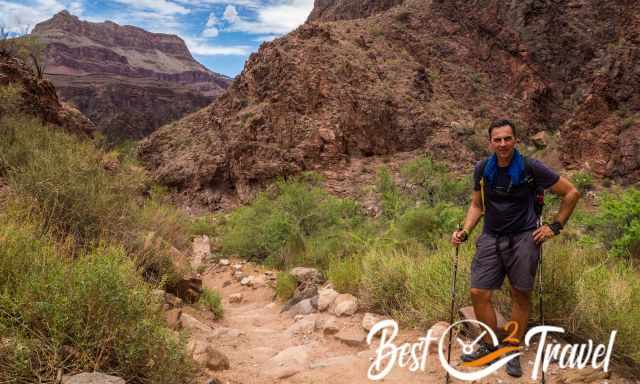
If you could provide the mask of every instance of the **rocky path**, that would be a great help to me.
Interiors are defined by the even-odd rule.
[[[299,305],[283,312],[283,304],[274,299],[275,274],[253,264],[233,260],[209,266],[201,276],[205,287],[217,290],[223,297],[224,319],[214,320],[211,313],[186,306],[181,309],[180,326],[191,331],[190,347],[195,358],[207,366],[201,382],[208,383],[242,384],[263,383],[289,383],[296,384],[329,383],[333,384],[372,383],[366,376],[380,343],[377,338],[370,346],[365,342],[366,332],[363,321],[365,314],[359,312],[349,316],[336,316],[328,311],[301,311]],[[397,364],[382,381],[386,383],[445,383],[445,377],[434,346],[428,355],[426,366],[414,372]],[[564,371],[553,365],[546,377],[548,383],[632,383],[625,379],[603,376],[601,371]],[[522,358],[524,376],[519,379],[510,378],[502,369],[477,383],[533,383],[530,377],[535,351],[532,347]],[[393,343],[399,345],[405,342],[416,343],[427,331],[401,330]],[[461,352],[458,345],[454,345],[452,355],[455,364]],[[452,379],[451,383],[462,382]]]

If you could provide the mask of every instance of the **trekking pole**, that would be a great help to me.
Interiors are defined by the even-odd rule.
[[[539,279],[539,308],[540,324],[544,325],[543,297],[544,292],[543,285],[543,246],[544,242],[540,244],[540,249],[538,267],[539,273],[538,271]],[[545,384],[545,373],[543,368],[541,378],[541,383]],[[539,218],[538,226],[541,227],[542,225],[542,220],[543,219]]]
[[[458,264],[459,248],[459,244],[457,244],[455,250],[454,267],[452,271],[451,290],[451,303],[449,323],[450,325],[453,324],[455,304],[456,290],[456,283]],[[450,364],[453,329],[450,330],[448,341],[448,346],[447,363]],[[449,382],[449,371],[446,372],[445,383],[448,384]],[[458,231],[461,231],[461,226],[458,224]]]

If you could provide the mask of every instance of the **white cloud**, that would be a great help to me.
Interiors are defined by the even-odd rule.
[[[213,12],[211,14],[210,12],[206,25],[206,27],[212,27],[217,25],[220,21]]]
[[[253,39],[253,41],[260,42],[268,42],[272,41],[277,38],[283,36],[280,34],[273,34],[271,35],[262,35],[257,37]]]
[[[3,26],[8,32],[22,34],[29,32],[38,23],[46,20],[50,18],[56,13],[66,8],[66,3],[54,0],[40,0],[32,3],[5,1],[0,1],[0,26]]]
[[[190,13],[190,10],[176,3],[170,1],[164,0],[114,0],[115,2],[126,5],[132,8],[136,9],[143,10],[165,15],[182,14],[182,15]]]
[[[211,28],[206,28],[202,31],[201,35],[204,37],[213,38],[213,37],[217,37],[219,34],[219,33],[218,29],[214,27],[209,27]]]
[[[313,7],[313,0],[292,0],[286,3],[282,3],[267,5],[256,10],[257,15],[254,21],[240,16],[235,12],[235,18],[232,18],[232,11],[229,12],[229,18],[227,18],[227,10],[231,7],[235,10],[233,6],[228,6],[225,10],[225,19],[231,23],[225,31],[244,32],[254,34],[282,34],[290,32],[303,23],[304,23],[310,12]]]
[[[211,45],[198,38],[191,38],[183,37],[191,53],[204,56],[227,55],[232,55],[245,56],[251,54],[251,47],[243,45],[229,46],[225,46]]]
[[[231,5],[227,5],[224,11],[223,16],[224,20],[225,20],[233,24],[240,21],[237,10],[236,10],[235,6]]]
[[[245,7],[250,8],[258,8],[262,5],[262,1],[258,0],[176,0],[176,2],[192,7],[207,7],[211,5],[223,5],[221,4],[229,5],[233,5]]]

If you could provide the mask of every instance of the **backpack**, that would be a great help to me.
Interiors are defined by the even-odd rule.
[[[535,177],[528,157],[523,156],[525,165],[525,171],[524,181],[528,186],[530,191],[534,197],[534,209],[537,219],[541,217],[544,204],[544,189],[535,184]],[[480,179],[482,201],[483,211],[483,215],[485,210],[484,187],[484,173],[488,158],[485,158],[481,164],[481,181]]]

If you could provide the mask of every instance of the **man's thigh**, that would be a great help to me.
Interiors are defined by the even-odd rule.
[[[476,242],[476,251],[471,266],[471,288],[490,289],[500,289],[502,285],[506,273],[502,261],[498,255],[496,247],[496,238],[490,235],[482,233]]]
[[[509,260],[505,260],[505,264],[507,273],[511,286],[521,291],[531,291],[534,286],[537,269],[540,253],[540,247],[535,242],[533,238],[533,231],[528,231],[518,235],[514,238],[513,251],[510,256]]]

